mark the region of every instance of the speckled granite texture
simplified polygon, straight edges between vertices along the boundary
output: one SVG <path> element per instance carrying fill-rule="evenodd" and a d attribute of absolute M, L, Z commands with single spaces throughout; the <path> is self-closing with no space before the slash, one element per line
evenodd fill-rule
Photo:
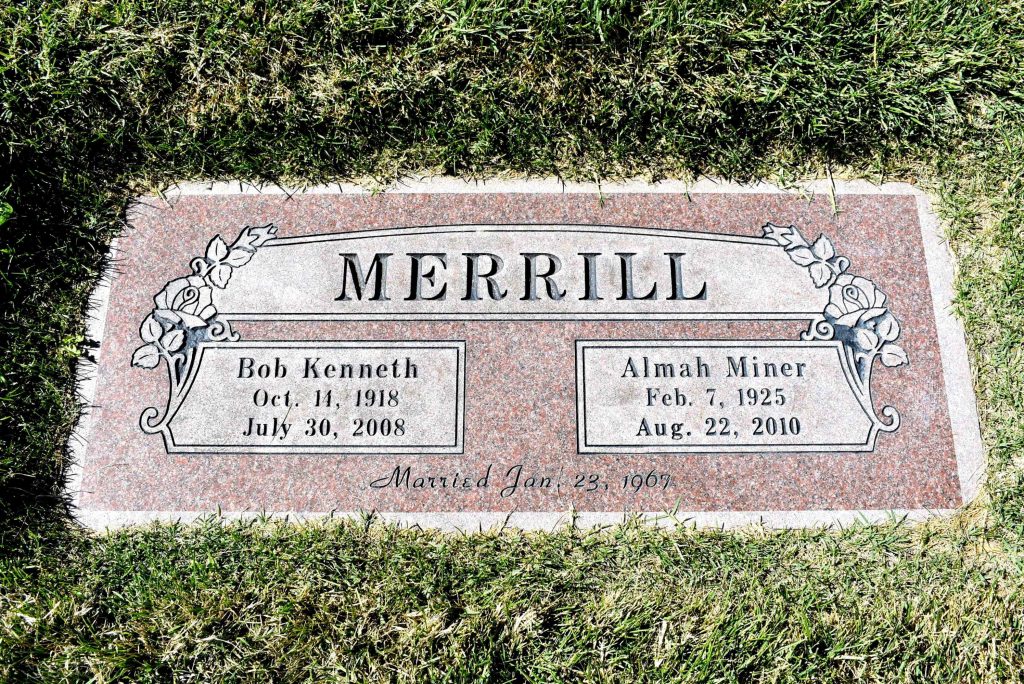
<path fill-rule="evenodd" d="M 169 201 L 145 197 L 116 246 L 119 255 L 110 290 L 87 446 L 83 451 L 77 503 L 82 512 L 333 511 L 451 512 L 682 511 L 802 511 L 951 509 L 963 501 L 917 197 L 911 194 L 843 194 L 836 214 L 828 197 L 773 193 L 608 193 L 405 193 L 390 194 L 184 194 Z M 575 340 L 797 339 L 808 324 L 798 321 L 467 321 L 294 322 L 238 321 L 233 326 L 244 340 L 458 340 L 466 341 L 465 432 L 462 455 L 167 454 L 161 437 L 140 431 L 139 414 L 166 401 L 166 369 L 147 371 L 129 365 L 139 341 L 139 324 L 153 307 L 153 297 L 169 280 L 189 273 L 188 264 L 216 234 L 235 236 L 242 226 L 272 223 L 279 227 L 278 237 L 439 224 L 576 223 L 684 230 L 760 237 L 764 223 L 795 224 L 811 238 L 825 232 L 854 266 L 850 270 L 878 284 L 903 327 L 900 342 L 912 361 L 897 368 L 876 367 L 872 380 L 873 404 L 898 406 L 903 424 L 895 434 L 879 434 L 875 450 L 868 453 L 577 454 Z M 395 467 L 410 467 L 412 476 L 471 477 L 470 486 L 441 488 L 369 487 L 371 480 L 386 478 Z M 621 484 L 631 473 L 669 475 L 671 485 L 635 491 Z M 526 487 L 528 476 L 551 477 L 550 487 Z M 592 474 L 599 476 L 596 491 L 587 491 Z M 476 485 L 491 467 L 486 487 Z M 518 474 L 520 486 L 508 490 Z"/>

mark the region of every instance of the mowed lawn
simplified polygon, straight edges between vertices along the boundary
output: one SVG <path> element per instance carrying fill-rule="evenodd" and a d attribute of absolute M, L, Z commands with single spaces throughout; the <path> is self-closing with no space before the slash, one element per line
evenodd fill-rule
<path fill-rule="evenodd" d="M 249 681 L 1010 682 L 1024 679 L 1024 4 L 962 0 L 737 2 L 733 1 L 385 0 L 367 2 L 208 0 L 23 1 L 0 6 L 0 681 Z M 300 185 L 350 179 L 375 186 L 420 171 L 474 176 L 525 175 L 591 180 L 715 177 L 788 183 L 816 176 L 912 181 L 932 193 L 958 263 L 956 310 L 968 332 L 988 458 L 988 478 L 982 498 L 952 519 L 811 531 L 653 529 L 634 522 L 610 529 L 464 535 L 393 529 L 371 519 L 298 525 L 264 520 L 152 526 L 96 535 L 74 526 L 63 494 L 68 439 L 81 408 L 73 390 L 76 359 L 91 350 L 83 332 L 87 300 L 123 222 L 130 198 L 180 180 L 233 178 Z"/>

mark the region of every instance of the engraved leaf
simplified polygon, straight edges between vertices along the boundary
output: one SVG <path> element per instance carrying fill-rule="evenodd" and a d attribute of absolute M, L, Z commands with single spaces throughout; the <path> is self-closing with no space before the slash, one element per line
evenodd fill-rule
<path fill-rule="evenodd" d="M 191 329 L 205 327 L 208 325 L 207 321 L 201 317 L 183 312 L 176 312 L 180 320 L 187 328 Z"/>
<path fill-rule="evenodd" d="M 163 328 L 153 314 L 149 314 L 140 327 L 140 336 L 145 342 L 150 343 L 157 341 L 163 333 Z"/>
<path fill-rule="evenodd" d="M 824 235 L 820 235 L 816 242 L 814 244 L 812 249 L 814 254 L 820 259 L 824 261 L 831 259 L 836 255 L 834 246 L 830 239 Z"/>
<path fill-rule="evenodd" d="M 876 331 L 883 341 L 887 342 L 891 342 L 898 338 L 900 333 L 900 327 L 898 321 L 889 313 L 887 312 L 877 319 L 875 326 Z"/>
<path fill-rule="evenodd" d="M 253 251 L 239 248 L 235 248 L 231 249 L 224 263 L 236 268 L 246 264 L 250 261 L 254 253 Z"/>
<path fill-rule="evenodd" d="M 862 322 L 870 320 L 876 318 L 885 314 L 888 310 L 884 307 L 874 307 L 866 310 L 862 315 L 860 319 Z"/>
<path fill-rule="evenodd" d="M 815 258 L 811 250 L 806 247 L 799 247 L 788 252 L 792 260 L 799 265 L 803 266 L 807 266 L 814 262 Z"/>
<path fill-rule="evenodd" d="M 221 263 L 212 270 L 209 275 L 210 280 L 213 285 L 221 289 L 225 288 L 231 276 L 232 267 L 224 263 Z"/>
<path fill-rule="evenodd" d="M 148 369 L 154 368 L 159 364 L 160 356 L 158 348 L 153 344 L 147 344 L 140 347 L 134 352 L 131 364 L 133 366 Z"/>
<path fill-rule="evenodd" d="M 157 309 L 152 313 L 156 317 L 171 324 L 181 322 L 180 316 L 174 311 L 170 309 Z"/>
<path fill-rule="evenodd" d="M 216 262 L 222 261 L 228 254 L 228 248 L 226 242 L 218 235 L 212 239 L 208 245 L 206 253 L 207 259 Z"/>
<path fill-rule="evenodd" d="M 909 359 L 907 353 L 900 346 L 890 343 L 884 345 L 881 350 L 881 362 L 887 367 L 895 367 L 909 363 Z"/>
<path fill-rule="evenodd" d="M 872 331 L 864 328 L 861 328 L 856 330 L 855 338 L 858 345 L 865 350 L 872 350 L 876 348 L 879 343 L 878 335 Z"/>
<path fill-rule="evenodd" d="M 835 324 L 849 327 L 853 327 L 857 325 L 860 319 L 862 312 L 860 309 L 859 310 L 843 314 L 835 318 Z M 826 307 L 826 314 L 828 316 L 830 307 Z"/>
<path fill-rule="evenodd" d="M 185 339 L 185 332 L 179 329 L 175 329 L 165 334 L 161 340 L 161 344 L 167 351 L 172 352 L 179 350 L 184 345 Z"/>
<path fill-rule="evenodd" d="M 830 284 L 834 278 L 834 274 L 831 268 L 823 262 L 815 262 L 810 265 L 809 272 L 813 282 L 816 288 L 821 288 Z"/>

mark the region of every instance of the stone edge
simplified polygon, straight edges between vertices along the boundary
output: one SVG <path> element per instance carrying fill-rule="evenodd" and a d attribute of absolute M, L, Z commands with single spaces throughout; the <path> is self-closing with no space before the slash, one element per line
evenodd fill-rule
<path fill-rule="evenodd" d="M 448 177 L 403 179 L 384 190 L 393 193 L 594 193 L 749 194 L 804 193 L 808 196 L 825 193 L 833 197 L 853 194 L 914 196 L 917 204 L 931 288 L 950 413 L 963 506 L 975 499 L 984 479 L 985 458 L 964 330 L 951 311 L 954 271 L 952 255 L 941 237 L 941 226 L 925 192 L 907 183 L 887 183 L 879 185 L 864 180 L 804 182 L 785 189 L 771 183 L 741 184 L 715 180 L 646 182 L 639 180 L 610 183 L 566 183 L 556 179 L 474 181 Z M 732 528 L 760 525 L 771 528 L 799 528 L 879 523 L 896 520 L 919 521 L 955 513 L 957 509 L 909 509 L 905 510 L 847 510 L 687 512 L 638 514 L 648 523 L 669 527 Z M 78 506 L 88 442 L 99 358 L 103 350 L 100 345 L 95 362 L 80 358 L 77 373 L 78 398 L 86 405 L 69 442 L 70 463 L 67 490 L 72 495 L 74 517 L 88 528 L 103 530 L 150 522 L 189 522 L 214 515 L 213 513 L 158 511 L 83 511 Z M 380 519 L 405 526 L 465 531 L 512 527 L 527 530 L 552 530 L 574 521 L 577 527 L 605 526 L 624 522 L 631 515 L 619 512 L 551 513 L 502 513 L 480 512 L 452 513 L 414 512 L 406 513 L 375 513 Z M 344 183 L 298 188 L 234 182 L 197 182 L 177 184 L 160 195 L 170 203 L 180 196 L 217 195 L 371 194 L 375 192 L 358 185 Z M 113 271 L 106 270 L 90 297 L 87 339 L 102 341 Z M 328 517 L 358 517 L 361 512 L 247 512 L 217 513 L 222 519 L 285 518 L 296 521 L 319 520 Z M 141 199 L 129 212 L 129 218 L 156 208 Z M 116 253 L 116 238 L 110 250 Z"/>
<path fill-rule="evenodd" d="M 915 192 L 930 283 L 948 405 L 961 489 L 962 506 L 971 503 L 980 491 L 985 476 L 985 456 L 965 332 L 962 324 L 951 311 L 954 292 L 955 269 L 953 255 L 941 235 L 941 227 L 928 196 L 922 192 Z"/>
<path fill-rule="evenodd" d="M 409 528 L 421 528 L 452 532 L 470 532 L 512 528 L 531 531 L 555 531 L 571 524 L 581 529 L 610 526 L 625 522 L 635 515 L 646 523 L 667 528 L 687 527 L 699 529 L 739 529 L 752 526 L 761 526 L 771 529 L 790 529 L 831 527 L 844 528 L 859 524 L 875 524 L 894 521 L 918 522 L 952 514 L 956 509 L 911 510 L 789 511 L 748 512 L 744 511 L 651 513 L 595 512 L 513 512 L 508 514 L 491 512 L 465 512 L 451 513 L 411 512 L 403 513 L 362 511 L 220 512 L 205 513 L 185 511 L 81 511 L 76 518 L 85 526 L 99 530 L 156 522 L 187 524 L 202 519 L 214 518 L 225 521 L 246 521 L 260 518 L 298 522 L 318 522 L 328 518 L 347 519 L 370 515 L 380 520 Z"/>
<path fill-rule="evenodd" d="M 104 351 L 102 341 L 106 323 L 110 292 L 114 274 L 114 266 L 107 264 L 90 296 L 86 319 L 86 341 L 95 341 L 97 345 L 94 359 L 79 357 L 76 370 L 76 396 L 82 407 L 82 413 L 69 439 L 68 446 L 69 463 L 65 489 L 71 497 L 74 515 L 81 519 L 82 513 L 79 504 L 89 439 L 93 425 L 92 409 L 95 405 L 96 385 L 100 359 Z M 111 245 L 111 253 L 116 253 L 118 241 L 116 237 Z"/>
<path fill-rule="evenodd" d="M 766 182 L 746 184 L 707 178 L 691 182 L 679 180 L 663 180 L 652 183 L 642 179 L 633 179 L 606 183 L 568 182 L 553 178 L 531 179 L 501 179 L 475 180 L 445 176 L 412 177 L 397 181 L 386 187 L 375 189 L 352 183 L 336 183 L 303 187 L 282 186 L 274 184 L 256 184 L 240 181 L 184 182 L 168 187 L 157 195 L 148 196 L 172 202 L 176 197 L 202 195 L 267 195 L 326 194 L 435 193 L 471 194 L 476 193 L 578 193 L 699 194 L 722 193 L 754 194 L 771 193 L 803 193 L 808 197 L 815 194 L 924 195 L 923 191 L 908 183 L 899 182 L 878 184 L 865 180 L 832 180 L 824 179 L 799 183 L 786 187 Z"/>

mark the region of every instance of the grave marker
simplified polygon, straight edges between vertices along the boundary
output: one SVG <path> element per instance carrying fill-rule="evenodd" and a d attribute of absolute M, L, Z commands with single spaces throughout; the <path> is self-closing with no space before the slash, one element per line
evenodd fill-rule
<path fill-rule="evenodd" d="M 98 368 L 85 387 L 95 405 L 80 425 L 74 492 L 82 519 L 95 526 L 213 512 L 313 514 L 366 511 L 421 524 L 472 528 L 503 522 L 547 528 L 574 509 L 585 522 L 621 520 L 623 512 L 664 513 L 702 523 L 808 524 L 955 509 L 975 494 L 981 474 L 981 442 L 962 332 L 948 311 L 952 269 L 925 197 L 908 186 L 840 185 L 835 206 L 823 188 L 809 195 L 763 187 L 632 185 L 598 191 L 543 182 L 476 186 L 458 181 L 436 181 L 381 194 L 317 191 L 296 194 L 187 188 L 164 199 L 143 198 L 115 247 L 120 258 L 108 286 L 100 291 Z"/>

